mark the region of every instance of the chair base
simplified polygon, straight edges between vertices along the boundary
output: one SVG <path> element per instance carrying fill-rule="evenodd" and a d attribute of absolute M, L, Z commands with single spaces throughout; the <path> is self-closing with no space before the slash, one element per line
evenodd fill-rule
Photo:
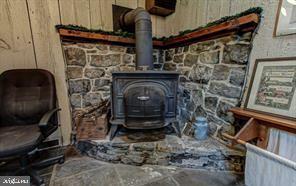
<path fill-rule="evenodd" d="M 28 164 L 28 157 L 21 157 L 20 162 L 20 167 L 15 173 L 14 171 L 14 175 L 29 175 L 32 181 L 37 185 L 42 185 L 44 182 L 43 178 L 37 173 L 36 169 L 38 169 L 46 167 L 57 163 L 61 164 L 64 163 L 65 157 L 64 155 L 60 155 L 55 157 L 46 159 L 32 164 Z"/>

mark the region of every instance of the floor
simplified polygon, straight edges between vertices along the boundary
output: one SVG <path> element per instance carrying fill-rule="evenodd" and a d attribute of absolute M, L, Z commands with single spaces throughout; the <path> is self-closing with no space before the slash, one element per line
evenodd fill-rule
<path fill-rule="evenodd" d="M 54 157 L 58 155 L 64 154 L 65 150 L 65 149 L 58 146 L 56 147 L 43 149 L 41 150 L 33 156 L 30 160 L 31 163 L 38 162 L 44 160 L 48 158 Z M 10 176 L 14 174 L 15 169 L 13 169 L 14 167 L 18 168 L 19 167 L 19 163 L 18 159 L 11 159 L 7 161 L 0 161 L 0 176 Z M 39 175 L 44 179 L 44 185 L 49 185 L 53 170 L 54 166 L 54 165 L 47 167 L 36 170 Z M 73 157 L 78 155 L 75 154 Z M 31 184 L 34 185 L 34 183 Z"/>
<path fill-rule="evenodd" d="M 13 162 L 8 162 L 6 166 L 6 164 L 2 164 L 0 167 L 0 176 L 9 176 L 14 175 L 14 171 L 19 167 L 19 162 L 17 160 L 13 160 Z M 52 177 L 52 173 L 53 171 L 54 165 L 35 171 L 44 179 L 44 185 L 49 185 L 51 177 Z M 11 170 L 11 167 L 18 167 L 14 170 Z M 7 170 L 7 166 L 8 168 L 10 170 Z M 35 185 L 33 182 L 32 185 Z"/>
<path fill-rule="evenodd" d="M 243 176 L 229 172 L 217 172 L 193 169 L 187 169 L 168 166 L 161 166 L 151 165 L 137 166 L 118 164 L 113 164 L 104 162 L 80 155 L 75 148 L 71 147 L 66 149 L 55 148 L 44 151 L 40 154 L 41 159 L 63 153 L 66 155 L 66 160 L 64 164 L 57 164 L 37 171 L 44 178 L 45 184 L 43 185 L 58 186 L 70 185 L 85 186 L 89 186 L 93 185 L 100 186 L 181 186 L 243 186 Z M 5 170 L 6 165 L 0 165 L 0 176 L 11 174 L 9 172 L 1 170 L 3 167 Z M 18 164 L 15 160 L 12 164 Z M 10 166 L 11 162 L 7 164 Z"/>
<path fill-rule="evenodd" d="M 150 165 L 140 166 L 135 166 L 119 164 L 112 164 L 103 162 L 87 157 L 75 157 L 68 159 L 63 165 L 55 165 L 50 182 L 51 186 L 75 185 L 80 186 L 86 185 L 89 186 L 93 185 L 104 186 L 176 186 L 239 186 L 243 185 L 243 176 L 234 174 L 229 172 L 213 172 L 201 170 L 185 169 L 168 166 L 154 166 Z"/>

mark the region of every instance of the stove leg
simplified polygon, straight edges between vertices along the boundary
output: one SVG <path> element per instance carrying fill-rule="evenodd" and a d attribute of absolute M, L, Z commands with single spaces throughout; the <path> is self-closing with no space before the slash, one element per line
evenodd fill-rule
<path fill-rule="evenodd" d="M 116 134 L 118 127 L 118 125 L 113 125 L 115 124 L 111 125 L 110 132 L 110 141 L 112 141 Z"/>
<path fill-rule="evenodd" d="M 173 121 L 172 126 L 177 134 L 179 138 L 180 137 L 181 138 L 182 137 L 180 127 L 178 122 L 174 122 Z"/>

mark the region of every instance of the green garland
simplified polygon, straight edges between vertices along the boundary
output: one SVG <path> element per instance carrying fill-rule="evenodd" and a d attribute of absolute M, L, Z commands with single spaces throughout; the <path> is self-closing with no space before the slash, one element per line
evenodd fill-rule
<path fill-rule="evenodd" d="M 238 18 L 243 16 L 248 15 L 252 13 L 257 13 L 255 14 L 261 15 L 261 14 L 263 10 L 261 7 L 254 7 L 245 11 L 232 16 L 227 16 L 223 17 L 220 19 L 209 23 L 203 26 L 201 26 L 195 29 L 189 30 L 190 29 L 182 31 L 177 35 L 173 35 L 168 37 L 160 37 L 162 38 L 153 37 L 154 40 L 163 41 L 187 34 L 195 31 L 209 27 L 220 24 L 224 22 Z M 85 27 L 76 25 L 63 25 L 59 24 L 61 25 L 55 25 L 56 29 L 68 29 L 77 31 L 81 31 L 88 32 L 104 34 L 118 36 L 132 38 L 134 38 L 134 33 L 132 33 L 120 30 L 116 31 L 106 31 L 99 29 L 89 29 Z"/>
<path fill-rule="evenodd" d="M 106 31 L 99 29 L 89 29 L 85 27 L 76 25 L 68 24 L 70 25 L 64 25 L 60 24 L 55 26 L 57 30 L 58 29 L 66 29 L 78 31 L 82 31 L 86 32 L 97 33 L 109 35 L 119 36 L 126 37 L 134 37 L 134 34 L 132 33 L 120 30 L 116 31 Z"/>

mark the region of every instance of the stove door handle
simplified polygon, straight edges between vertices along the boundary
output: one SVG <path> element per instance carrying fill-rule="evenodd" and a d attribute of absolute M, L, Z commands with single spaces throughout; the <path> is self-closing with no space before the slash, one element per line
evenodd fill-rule
<path fill-rule="evenodd" d="M 139 96 L 136 98 L 142 101 L 146 101 L 150 99 L 150 97 L 146 96 Z"/>

